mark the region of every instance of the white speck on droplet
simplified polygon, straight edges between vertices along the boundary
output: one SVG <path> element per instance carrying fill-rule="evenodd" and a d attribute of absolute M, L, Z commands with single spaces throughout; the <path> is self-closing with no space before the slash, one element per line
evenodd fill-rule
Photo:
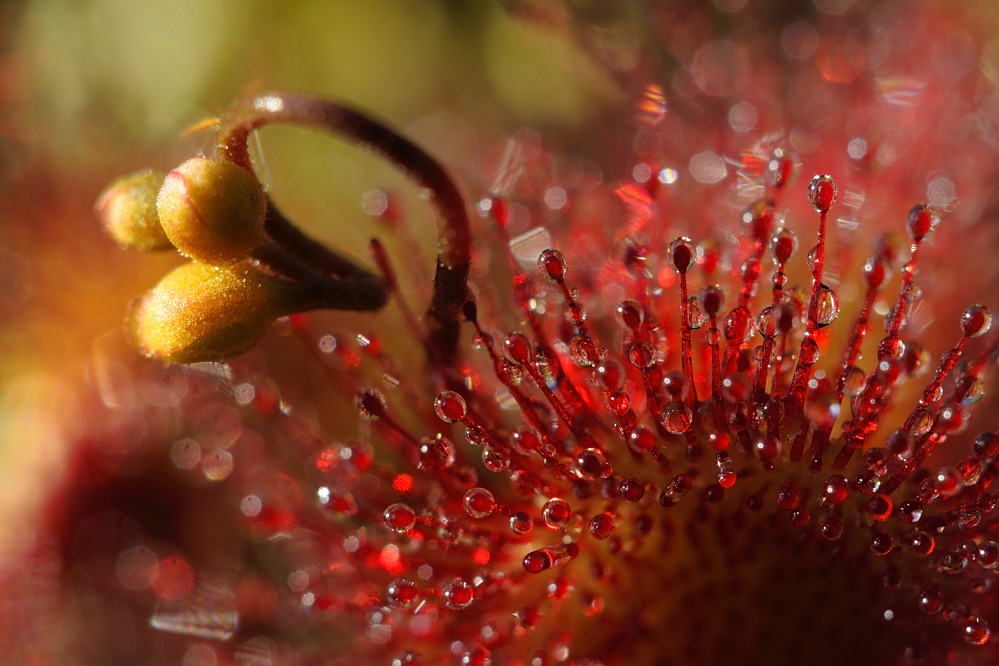
<path fill-rule="evenodd" d="M 337 344 L 336 338 L 330 334 L 326 334 L 321 337 L 318 343 L 318 346 L 321 352 L 328 354 L 336 350 Z"/>
<path fill-rule="evenodd" d="M 249 517 L 254 517 L 258 515 L 262 508 L 262 503 L 259 497 L 255 495 L 247 495 L 242 500 L 240 504 L 241 513 Z"/>
<path fill-rule="evenodd" d="M 658 180 L 663 184 L 670 185 L 676 182 L 679 173 L 674 169 L 670 168 L 665 168 L 660 171 L 658 175 Z"/>
<path fill-rule="evenodd" d="M 326 505 L 329 503 L 331 494 L 329 488 L 325 486 L 320 486 L 317 491 L 317 496 L 320 504 Z"/>

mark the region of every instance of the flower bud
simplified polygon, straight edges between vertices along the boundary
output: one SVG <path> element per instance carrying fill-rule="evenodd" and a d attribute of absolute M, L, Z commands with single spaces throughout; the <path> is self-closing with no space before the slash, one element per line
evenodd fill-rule
<path fill-rule="evenodd" d="M 179 251 L 199 262 L 222 266 L 243 260 L 264 241 L 264 220 L 267 204 L 265 195 L 260 185 L 252 174 L 231 162 L 198 157 L 186 161 L 167 175 L 156 202 L 159 219 L 166 234 Z"/>
<path fill-rule="evenodd" d="M 219 267 L 193 262 L 178 267 L 168 274 L 152 289 L 134 303 L 130 315 L 130 326 L 136 341 L 145 355 L 178 363 L 189 363 L 220 360 L 246 352 L 256 344 L 272 320 L 295 309 L 293 303 L 300 287 L 261 272 L 249 264 Z"/>
<path fill-rule="evenodd" d="M 102 192 L 95 206 L 96 214 L 112 238 L 122 245 L 145 251 L 172 249 L 173 246 L 160 224 L 157 209 L 157 194 L 163 184 L 165 176 L 162 172 L 146 169 L 116 180 Z"/>

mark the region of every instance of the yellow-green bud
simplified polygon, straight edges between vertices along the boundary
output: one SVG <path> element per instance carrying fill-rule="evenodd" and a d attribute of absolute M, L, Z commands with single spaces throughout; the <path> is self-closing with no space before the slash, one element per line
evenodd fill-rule
<path fill-rule="evenodd" d="M 186 161 L 168 174 L 159 192 L 156 204 L 160 221 L 165 233 L 180 252 L 200 262 L 221 266 L 230 264 L 243 260 L 264 241 L 264 221 L 267 203 L 265 194 L 255 177 L 247 171 L 229 161 L 203 158 L 199 157 Z"/>
<path fill-rule="evenodd" d="M 178 267 L 168 274 L 151 290 L 133 304 L 130 325 L 136 341 L 145 355 L 178 363 L 189 363 L 220 360 L 249 351 L 262 336 L 270 322 L 294 308 L 290 306 L 300 287 L 266 274 L 246 263 L 225 267 L 219 267 L 193 262 Z"/>
<path fill-rule="evenodd" d="M 166 176 L 161 172 L 147 169 L 118 179 L 102 192 L 95 205 L 96 214 L 112 238 L 122 245 L 145 251 L 172 249 L 173 246 L 160 224 L 157 209 L 157 196 Z"/>

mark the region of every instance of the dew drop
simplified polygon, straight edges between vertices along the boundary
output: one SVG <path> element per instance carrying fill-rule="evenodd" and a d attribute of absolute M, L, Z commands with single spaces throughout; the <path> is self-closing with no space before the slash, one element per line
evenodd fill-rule
<path fill-rule="evenodd" d="M 613 474 L 613 470 L 606 457 L 602 449 L 594 447 L 588 447 L 579 452 L 576 457 L 576 464 L 579 471 L 585 478 L 593 479 L 598 478 L 605 478 L 609 477 Z"/>
<path fill-rule="evenodd" d="M 901 521 L 906 524 L 913 524 L 919 521 L 922 516 L 923 508 L 920 502 L 913 500 L 908 500 L 899 504 L 897 511 L 898 516 Z"/>
<path fill-rule="evenodd" d="M 544 277 L 554 283 L 563 283 L 567 270 L 567 263 L 565 257 L 560 251 L 548 248 L 540 253 L 538 260 L 538 267 Z"/>
<path fill-rule="evenodd" d="M 521 333 L 512 333 L 506 339 L 504 344 L 508 356 L 511 361 L 519 365 L 529 364 L 533 356 L 530 344 L 525 336 Z"/>
<path fill-rule="evenodd" d="M 913 241 L 918 243 L 930 236 L 939 222 L 939 217 L 932 207 L 927 204 L 919 204 L 912 208 L 907 216 L 906 225 L 909 234 Z"/>
<path fill-rule="evenodd" d="M 935 550 L 935 540 L 931 535 L 923 531 L 917 531 L 909 538 L 909 547 L 914 554 L 923 557 L 929 556 Z"/>
<path fill-rule="evenodd" d="M 606 391 L 614 391 L 622 387 L 626 374 L 622 365 L 615 360 L 603 361 L 596 369 L 597 379 L 601 388 Z"/>
<path fill-rule="evenodd" d="M 721 309 L 724 303 L 724 293 L 720 286 L 716 285 L 705 285 L 700 291 L 698 295 L 698 302 L 700 309 L 710 317 L 716 316 Z"/>
<path fill-rule="evenodd" d="M 815 318 L 818 326 L 823 327 L 832 323 L 837 317 L 839 313 L 839 302 L 838 297 L 834 291 L 824 284 L 822 284 L 817 295 Z"/>
<path fill-rule="evenodd" d="M 910 432 L 912 436 L 919 437 L 926 434 L 932 426 L 933 422 L 933 415 L 929 408 L 921 406 L 915 409 L 911 417 L 911 424 Z"/>
<path fill-rule="evenodd" d="M 676 400 L 671 400 L 664 406 L 659 415 L 659 422 L 667 432 L 676 435 L 685 433 L 691 426 L 693 416 L 690 407 L 684 403 Z"/>
<path fill-rule="evenodd" d="M 671 242 L 668 249 L 667 254 L 670 264 L 679 273 L 684 275 L 693 263 L 694 255 L 694 248 L 690 239 L 686 237 L 678 237 Z"/>
<path fill-rule="evenodd" d="M 434 408 L 436 413 L 441 420 L 447 423 L 453 423 L 462 421 L 465 417 L 467 413 L 467 407 L 464 398 L 459 394 L 453 391 L 443 391 L 437 397 L 434 404 Z"/>
<path fill-rule="evenodd" d="M 453 609 L 463 609 L 468 607 L 474 601 L 474 588 L 468 582 L 461 578 L 455 578 L 446 585 L 443 590 L 443 597 L 447 606 Z"/>
<path fill-rule="evenodd" d="M 700 305 L 696 296 L 689 296 L 687 302 L 687 324 L 690 329 L 695 330 L 704 326 L 708 321 L 708 317 L 706 313 L 701 310 Z"/>
<path fill-rule="evenodd" d="M 824 499 L 833 504 L 842 504 L 848 498 L 849 492 L 849 486 L 847 481 L 842 475 L 834 474 L 828 478 L 824 487 Z"/>
<path fill-rule="evenodd" d="M 687 474 L 682 473 L 675 476 L 661 493 L 660 498 L 660 503 L 664 506 L 671 506 L 683 498 L 690 491 L 693 486 L 693 478 Z"/>
<path fill-rule="evenodd" d="M 771 234 L 771 230 L 775 213 L 773 206 L 765 199 L 759 199 L 749 206 L 744 212 L 741 219 L 743 223 L 750 227 L 750 232 L 753 239 L 761 243 L 767 243 Z"/>
<path fill-rule="evenodd" d="M 871 536 L 869 544 L 872 552 L 879 556 L 884 556 L 891 552 L 893 545 L 892 537 L 886 532 L 878 530 Z"/>
<path fill-rule="evenodd" d="M 389 585 L 387 589 L 389 602 L 394 605 L 401 608 L 409 608 L 414 604 L 419 594 L 419 591 L 415 582 L 407 577 L 394 579 Z"/>
<path fill-rule="evenodd" d="M 533 519 L 525 512 L 516 512 L 510 515 L 509 524 L 510 530 L 516 534 L 521 535 L 529 534 L 533 530 L 534 524 Z"/>
<path fill-rule="evenodd" d="M 776 503 L 779 508 L 783 510 L 792 510 L 796 508 L 800 500 L 800 493 L 797 483 L 792 480 L 787 480 L 778 490 L 776 494 Z"/>
<path fill-rule="evenodd" d="M 636 329 L 641 326 L 643 317 L 641 306 L 636 302 L 632 300 L 624 300 L 618 306 L 617 313 L 624 325 L 631 329 Z"/>
<path fill-rule="evenodd" d="M 419 441 L 417 466 L 420 471 L 432 471 L 449 468 L 453 465 L 455 458 L 454 447 L 451 441 L 442 435 L 424 437 Z"/>
<path fill-rule="evenodd" d="M 880 522 L 886 521 L 891 514 L 893 507 L 893 501 L 886 495 L 881 493 L 877 493 L 868 500 L 866 506 L 867 512 L 876 520 Z"/>
<path fill-rule="evenodd" d="M 863 390 L 867 382 L 867 375 L 860 367 L 853 365 L 847 369 L 843 389 L 844 395 L 851 397 L 859 395 Z"/>
<path fill-rule="evenodd" d="M 614 523 L 610 514 L 606 512 L 602 512 L 592 517 L 588 524 L 588 528 L 591 535 L 598 539 L 605 539 L 609 537 L 614 530 Z"/>
<path fill-rule="evenodd" d="M 747 308 L 739 307 L 732 310 L 726 318 L 724 326 L 724 334 L 729 344 L 744 344 L 752 335 L 752 314 Z"/>
<path fill-rule="evenodd" d="M 643 483 L 637 477 L 627 477 L 620 482 L 618 490 L 621 498 L 629 502 L 638 502 L 645 496 L 645 488 Z"/>
<path fill-rule="evenodd" d="M 983 645 L 989 641 L 990 637 L 990 631 L 985 620 L 977 616 L 973 616 L 967 620 L 963 627 L 962 634 L 965 641 L 970 644 L 975 645 Z"/>
<path fill-rule="evenodd" d="M 643 370 L 651 367 L 655 361 L 655 351 L 651 344 L 644 342 L 637 342 L 631 345 L 628 354 L 629 360 L 635 367 Z"/>
<path fill-rule="evenodd" d="M 979 337 L 988 331 L 991 324 L 991 315 L 989 310 L 985 305 L 977 304 L 968 307 L 962 314 L 961 323 L 964 335 L 970 337 Z"/>
<path fill-rule="evenodd" d="M 499 472 L 508 469 L 511 461 L 510 456 L 505 452 L 499 449 L 489 446 L 485 446 L 482 455 L 482 460 L 485 467 L 492 472 Z"/>
<path fill-rule="evenodd" d="M 985 383 L 978 377 L 970 375 L 961 378 L 958 382 L 958 390 L 961 396 L 960 402 L 964 405 L 971 405 L 975 404 L 981 400 L 985 393 Z"/>
<path fill-rule="evenodd" d="M 496 502 L 492 493 L 487 489 L 480 487 L 475 487 L 467 491 L 463 498 L 463 505 L 466 512 L 470 517 L 478 519 L 486 518 L 491 515 L 496 506 Z"/>
<path fill-rule="evenodd" d="M 993 457 L 999 454 L 999 438 L 994 433 L 988 432 L 983 432 L 977 436 L 973 444 L 973 449 L 976 455 L 983 457 Z"/>
<path fill-rule="evenodd" d="M 554 530 L 561 530 L 568 524 L 573 514 L 572 510 L 568 502 L 559 498 L 553 498 L 544 504 L 542 511 L 542 517 L 547 527 Z"/>
<path fill-rule="evenodd" d="M 383 513 L 383 518 L 385 526 L 394 531 L 400 533 L 406 533 L 416 524 L 416 513 L 412 508 L 403 503 L 395 503 L 386 508 Z"/>
<path fill-rule="evenodd" d="M 596 361 L 602 361 L 606 355 L 606 351 L 603 347 L 594 349 L 594 345 L 592 339 L 587 335 L 580 333 L 571 338 L 569 345 L 569 351 L 570 359 L 576 367 L 584 368 L 593 367 Z"/>
<path fill-rule="evenodd" d="M 798 249 L 798 242 L 797 237 L 791 230 L 785 229 L 781 229 L 771 238 L 770 247 L 775 259 L 778 264 L 786 264 Z"/>
<path fill-rule="evenodd" d="M 876 256 L 868 259 L 863 269 L 864 277 L 868 288 L 875 289 L 882 285 L 890 270 L 890 265 L 887 259 L 882 256 Z"/>
<path fill-rule="evenodd" d="M 843 530 L 843 525 L 841 519 L 834 517 L 828 517 L 822 524 L 820 528 L 820 533 L 823 538 L 829 541 L 836 541 L 842 536 Z"/>
<path fill-rule="evenodd" d="M 838 188 L 832 176 L 828 175 L 816 175 L 811 180 L 808 187 L 808 196 L 809 202 L 816 211 L 823 214 L 827 213 L 835 203 L 838 195 Z"/>

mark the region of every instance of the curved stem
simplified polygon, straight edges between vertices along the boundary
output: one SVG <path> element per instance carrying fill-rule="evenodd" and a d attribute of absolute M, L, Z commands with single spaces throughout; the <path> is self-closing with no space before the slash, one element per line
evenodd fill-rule
<path fill-rule="evenodd" d="M 429 190 L 438 221 L 438 253 L 432 300 L 428 312 L 429 339 L 444 360 L 455 358 L 463 305 L 466 301 L 471 239 L 465 202 L 454 183 L 439 164 L 419 147 L 378 121 L 333 101 L 299 93 L 277 92 L 241 99 L 220 120 L 216 137 L 218 156 L 252 171 L 247 144 L 250 132 L 269 124 L 287 124 L 325 130 L 372 151 L 394 164 L 418 185 Z"/>

